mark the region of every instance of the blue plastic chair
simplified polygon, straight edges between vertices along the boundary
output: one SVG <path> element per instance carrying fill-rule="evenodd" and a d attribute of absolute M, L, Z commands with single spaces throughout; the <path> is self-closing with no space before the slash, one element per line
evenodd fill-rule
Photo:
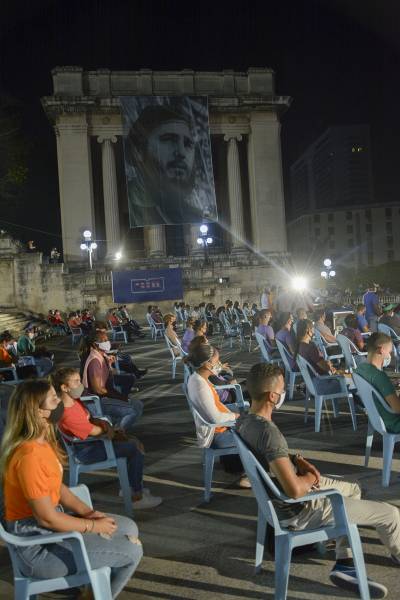
<path fill-rule="evenodd" d="M 128 342 L 127 332 L 124 330 L 122 325 L 114 325 L 109 321 L 108 320 L 108 324 L 110 328 L 111 338 L 112 336 L 112 341 L 118 341 L 119 337 L 126 345 Z"/>
<path fill-rule="evenodd" d="M 323 402 L 326 406 L 326 400 L 332 400 L 333 412 L 335 417 L 339 416 L 336 402 L 341 398 L 346 398 L 348 402 L 351 414 L 353 429 L 357 430 L 357 422 L 353 396 L 348 390 L 344 376 L 334 375 L 328 375 L 324 376 L 318 375 L 308 361 L 298 354 L 296 360 L 305 383 L 307 392 L 305 396 L 305 424 L 308 419 L 308 404 L 310 397 L 314 397 L 315 405 L 315 432 L 319 432 L 321 419 L 322 407 Z M 339 383 L 340 389 L 338 393 L 322 394 L 317 392 L 316 382 L 320 381 L 337 380 Z"/>
<path fill-rule="evenodd" d="M 249 479 L 258 505 L 258 513 L 255 566 L 256 572 L 260 571 L 263 559 L 267 526 L 267 522 L 275 529 L 275 600 L 286 600 L 287 594 L 292 550 L 297 547 L 315 543 L 321 543 L 343 536 L 347 536 L 353 555 L 353 559 L 360 587 L 360 597 L 364 600 L 369 600 L 370 598 L 362 546 L 357 525 L 349 522 L 347 516 L 343 497 L 339 491 L 333 489 L 314 492 L 297 499 L 292 499 L 283 494 L 269 476 L 254 455 L 236 432 L 232 431 L 244 468 Z M 288 504 L 305 502 L 324 497 L 329 497 L 333 512 L 333 524 L 314 529 L 291 530 L 281 526 L 274 507 L 273 499 L 278 498 Z"/>
<path fill-rule="evenodd" d="M 164 323 L 157 323 L 152 319 L 150 315 L 146 315 L 146 319 L 150 327 L 151 337 L 155 342 L 158 338 L 159 336 L 161 339 L 164 335 L 165 328 L 163 324 Z"/>
<path fill-rule="evenodd" d="M 221 330 L 222 335 L 220 347 L 221 345 L 221 349 L 225 340 L 229 340 L 230 348 L 232 348 L 234 339 L 239 340 L 241 348 L 243 343 L 242 332 L 241 327 L 237 324 L 231 324 L 228 319 L 224 312 L 220 312 L 220 321 L 222 328 L 222 332 Z"/>
<path fill-rule="evenodd" d="M 204 502 L 208 503 L 212 497 L 211 490 L 212 480 L 215 458 L 228 455 L 237 454 L 239 453 L 235 445 L 231 447 L 218 449 L 216 448 L 203 448 L 203 463 L 204 485 Z M 195 423 L 196 425 L 196 418 L 201 424 L 213 429 L 217 427 L 225 427 L 232 428 L 235 424 L 235 422 L 230 421 L 226 423 L 213 424 L 209 423 L 203 418 L 192 404 L 189 397 L 187 386 L 183 383 L 182 388 Z"/>
<path fill-rule="evenodd" d="M 127 458 L 116 458 L 112 441 L 103 437 L 90 437 L 84 440 L 80 440 L 79 438 L 71 437 L 59 430 L 60 436 L 67 453 L 69 462 L 69 487 L 78 485 L 79 477 L 81 473 L 85 473 L 112 468 L 116 468 L 122 492 L 126 514 L 132 516 L 133 512 L 132 499 L 132 491 L 129 482 L 127 470 Z M 75 452 L 75 446 L 82 444 L 92 443 L 97 442 L 103 443 L 106 454 L 106 460 L 85 464 L 80 461 Z"/>
<path fill-rule="evenodd" d="M 322 335 L 319 331 L 315 325 L 314 330 L 314 340 L 316 344 L 322 353 L 325 360 L 331 360 L 329 361 L 339 360 L 343 358 L 343 354 L 341 353 L 333 355 L 328 355 L 327 348 L 333 347 L 339 345 L 336 343 L 329 343 L 324 339 Z"/>
<path fill-rule="evenodd" d="M 276 344 L 285 368 L 285 378 L 289 393 L 289 400 L 293 399 L 294 390 L 297 378 L 303 379 L 300 371 L 294 370 L 291 364 L 291 360 L 295 360 L 291 354 L 284 344 L 277 339 L 276 340 Z"/>
<path fill-rule="evenodd" d="M 381 435 L 383 440 L 383 460 L 382 483 L 382 487 L 388 487 L 390 483 L 390 476 L 394 447 L 395 443 L 400 442 L 400 434 L 396 434 L 388 432 L 382 418 L 379 413 L 376 407 L 378 401 L 385 409 L 389 413 L 396 414 L 373 386 L 356 372 L 352 376 L 357 389 L 358 394 L 365 407 L 368 418 L 368 430 L 366 442 L 365 467 L 368 467 L 373 441 L 375 431 Z"/>
<path fill-rule="evenodd" d="M 168 349 L 171 355 L 172 361 L 172 379 L 175 379 L 176 373 L 176 368 L 177 362 L 182 361 L 187 354 L 183 349 L 180 343 L 176 344 L 173 344 L 168 337 L 164 331 L 164 336 L 166 343 Z M 176 350 L 180 353 L 177 355 L 174 350 Z"/>
<path fill-rule="evenodd" d="M 352 373 L 361 362 L 365 361 L 367 356 L 367 352 L 361 352 L 351 340 L 346 336 L 342 334 L 338 334 L 336 339 L 341 348 L 345 360 L 346 368 Z"/>
<path fill-rule="evenodd" d="M 112 600 L 110 581 L 111 567 L 103 567 L 95 570 L 91 568 L 89 560 L 83 539 L 82 534 L 77 532 L 55 533 L 25 537 L 15 535 L 8 533 L 0 522 L 0 537 L 6 543 L 11 559 L 14 576 L 14 594 L 15 600 L 36 600 L 38 594 L 79 587 L 85 585 L 91 585 L 95 600 Z M 16 548 L 30 546 L 55 544 L 67 540 L 74 546 L 74 557 L 77 567 L 77 573 L 63 577 L 48 579 L 39 579 L 24 576 L 20 571 Z M 88 488 L 84 485 L 69 489 L 92 509 L 92 504 Z"/>
<path fill-rule="evenodd" d="M 0 374 L 4 372 L 5 373 L 10 373 L 12 378 L 11 380 L 7 380 L 1 381 L 2 384 L 11 385 L 15 385 L 23 381 L 19 379 L 17 373 L 15 365 L 11 365 L 8 367 L 4 367 L 0 368 Z"/>
<path fill-rule="evenodd" d="M 71 327 L 70 329 L 72 336 L 71 340 L 73 345 L 77 342 L 83 337 L 83 333 L 82 329 L 78 327 L 78 328 Z"/>
<path fill-rule="evenodd" d="M 255 331 L 255 337 L 260 349 L 262 360 L 264 362 L 275 364 L 283 368 L 284 364 L 281 357 L 272 357 L 271 351 L 267 349 L 266 342 L 265 338 L 259 333 Z"/>
<path fill-rule="evenodd" d="M 395 371 L 397 372 L 399 371 L 400 359 L 399 353 L 400 351 L 400 338 L 395 332 L 392 328 L 382 323 L 378 323 L 378 331 L 384 333 L 389 336 L 390 336 L 393 342 L 394 350 L 393 354 L 395 361 Z"/>

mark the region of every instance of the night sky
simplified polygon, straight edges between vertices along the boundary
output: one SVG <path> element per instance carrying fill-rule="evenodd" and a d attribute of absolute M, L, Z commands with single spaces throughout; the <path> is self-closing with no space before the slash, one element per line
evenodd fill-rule
<path fill-rule="evenodd" d="M 282 141 L 286 200 L 290 199 L 288 168 L 307 146 L 331 124 L 368 123 L 371 129 L 375 198 L 377 202 L 400 201 L 400 120 L 399 116 L 400 68 L 400 2 L 394 0 L 296 0 L 228 2 L 216 0 L 212 2 L 137 0 L 15 0 L 1 3 L 0 22 L 0 93 L 11 95 L 21 103 L 25 133 L 30 146 L 29 177 L 21 207 L 16 216 L 2 212 L 0 225 L 25 240 L 34 238 L 45 251 L 54 245 L 61 246 L 58 201 L 56 150 L 54 135 L 40 104 L 40 97 L 52 93 L 51 69 L 58 65 L 78 65 L 88 69 L 106 68 L 122 70 L 150 69 L 245 70 L 250 66 L 269 67 L 276 71 L 277 94 L 290 95 L 294 101 L 283 119 Z M 28 228 L 50 232 L 53 236 L 4 224 L 8 220 Z"/>

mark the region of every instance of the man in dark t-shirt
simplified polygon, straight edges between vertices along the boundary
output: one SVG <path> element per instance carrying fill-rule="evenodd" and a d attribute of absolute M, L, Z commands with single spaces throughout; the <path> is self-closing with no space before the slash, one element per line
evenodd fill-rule
<path fill-rule="evenodd" d="M 270 472 L 280 490 L 289 498 L 298 499 L 316 490 L 327 489 L 336 489 L 343 495 L 347 514 L 349 521 L 359 525 L 376 527 L 381 541 L 388 549 L 395 563 L 400 565 L 400 514 L 397 508 L 387 503 L 362 500 L 360 488 L 357 483 L 336 480 L 321 476 L 316 467 L 299 454 L 295 455 L 290 454 L 286 440 L 272 420 L 273 412 L 281 406 L 285 398 L 285 384 L 283 374 L 280 368 L 271 364 L 261 363 L 253 366 L 247 378 L 247 388 L 252 401 L 250 412 L 238 418 L 236 428 L 238 433 L 266 470 Z M 293 529 L 313 529 L 334 524 L 334 518 L 331 503 L 328 497 L 316 498 L 310 501 L 288 504 L 278 498 L 273 498 L 271 491 L 267 490 L 272 500 L 279 519 L 282 526 Z M 337 585 L 358 594 L 358 582 L 347 537 L 341 537 L 336 540 L 336 562 L 330 574 L 331 581 Z M 371 596 L 383 598 L 387 593 L 386 587 L 379 583 L 368 580 Z"/>

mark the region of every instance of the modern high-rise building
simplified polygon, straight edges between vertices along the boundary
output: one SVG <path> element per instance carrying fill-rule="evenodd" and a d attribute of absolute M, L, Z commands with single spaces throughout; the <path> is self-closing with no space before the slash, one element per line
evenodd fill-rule
<path fill-rule="evenodd" d="M 371 162 L 371 151 L 369 126 L 365 125 L 332 126 L 312 144 L 290 168 L 291 197 L 290 214 L 290 219 L 312 212 L 324 209 L 364 205 L 373 202 L 373 192 Z"/>

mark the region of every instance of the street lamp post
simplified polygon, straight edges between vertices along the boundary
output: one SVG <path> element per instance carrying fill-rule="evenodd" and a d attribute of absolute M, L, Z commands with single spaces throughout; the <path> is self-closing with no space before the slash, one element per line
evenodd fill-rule
<path fill-rule="evenodd" d="M 83 235 L 84 241 L 80 244 L 80 248 L 81 250 L 85 250 L 88 252 L 90 269 L 94 268 L 93 267 L 93 264 L 92 253 L 97 247 L 97 243 L 91 239 L 92 235 L 91 231 L 87 230 L 86 229 L 83 233 Z"/>
<path fill-rule="evenodd" d="M 213 243 L 213 239 L 212 237 L 208 235 L 208 227 L 206 224 L 202 224 L 199 229 L 200 229 L 200 235 L 197 239 L 197 241 L 198 245 L 203 247 L 204 248 L 205 256 L 205 261 L 207 264 L 208 260 L 208 246 L 209 246 Z"/>
<path fill-rule="evenodd" d="M 336 276 L 336 271 L 335 271 L 333 266 L 332 261 L 330 258 L 326 258 L 323 262 L 323 269 L 321 272 L 321 277 L 324 279 L 328 281 Z"/>

